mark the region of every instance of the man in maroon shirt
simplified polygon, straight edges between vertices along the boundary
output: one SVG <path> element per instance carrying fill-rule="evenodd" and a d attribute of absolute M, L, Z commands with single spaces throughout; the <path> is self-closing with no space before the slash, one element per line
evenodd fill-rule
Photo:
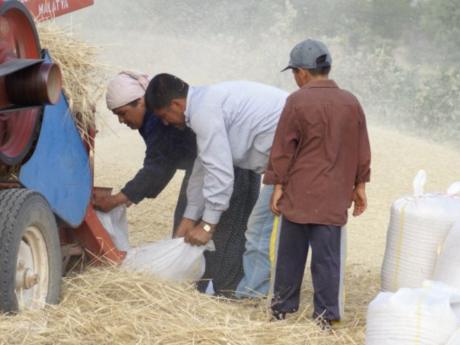
<path fill-rule="evenodd" d="M 264 183 L 275 185 L 271 203 L 272 211 L 281 217 L 272 306 L 273 316 L 282 320 L 285 315 L 298 310 L 301 287 L 309 246 L 312 250 L 311 271 L 314 290 L 314 317 L 320 319 L 324 326 L 341 319 L 342 277 L 344 263 L 341 259 L 343 247 L 341 243 L 342 227 L 347 223 L 347 209 L 354 203 L 353 216 L 363 214 L 367 206 L 365 183 L 370 181 L 370 149 L 364 113 L 358 100 L 350 92 L 340 89 L 334 81 L 328 78 L 332 60 L 327 47 L 319 41 L 308 39 L 295 46 L 291 52 L 289 65 L 285 69 L 291 69 L 300 89 L 289 96 L 278 125 L 271 152 L 269 167 L 265 174 Z"/>

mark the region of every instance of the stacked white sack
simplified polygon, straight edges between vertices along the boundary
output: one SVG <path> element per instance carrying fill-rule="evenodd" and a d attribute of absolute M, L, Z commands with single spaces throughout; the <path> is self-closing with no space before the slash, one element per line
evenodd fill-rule
<path fill-rule="evenodd" d="M 456 330 L 449 340 L 446 345 L 460 345 L 460 328 Z"/>
<path fill-rule="evenodd" d="M 440 254 L 437 259 L 434 272 L 433 279 L 447 284 L 460 290 L 460 221 L 457 221 L 450 230 L 444 243 L 442 246 Z"/>
<path fill-rule="evenodd" d="M 455 183 L 450 187 L 447 194 L 425 194 L 423 188 L 426 181 L 426 175 L 425 171 L 420 171 L 414 180 L 414 195 L 400 198 L 392 205 L 390 221 L 388 229 L 385 255 L 381 275 L 382 291 L 396 291 L 402 287 L 421 287 L 424 280 L 432 279 L 437 253 L 448 232 L 460 214 L 460 198 L 456 194 L 460 192 L 460 183 Z"/>
<path fill-rule="evenodd" d="M 382 292 L 370 303 L 367 316 L 366 337 L 366 345 L 406 345 L 410 344 L 427 345 L 444 345 L 451 339 L 458 326 L 459 321 L 457 312 L 460 302 L 460 293 L 440 283 L 431 283 L 429 287 L 413 289 L 403 288 L 394 293 L 388 292 Z"/>

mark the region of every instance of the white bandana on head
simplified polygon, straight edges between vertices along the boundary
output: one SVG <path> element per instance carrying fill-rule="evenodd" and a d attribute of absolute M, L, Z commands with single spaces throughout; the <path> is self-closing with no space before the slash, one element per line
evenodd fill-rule
<path fill-rule="evenodd" d="M 112 110 L 128 104 L 144 96 L 147 87 L 150 80 L 148 75 L 130 71 L 122 71 L 110 81 L 107 87 L 106 98 L 107 107 Z"/>

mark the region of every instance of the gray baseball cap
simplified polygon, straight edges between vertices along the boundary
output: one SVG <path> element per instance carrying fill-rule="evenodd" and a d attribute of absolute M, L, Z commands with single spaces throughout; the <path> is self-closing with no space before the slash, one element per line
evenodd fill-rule
<path fill-rule="evenodd" d="M 328 49 L 325 44 L 319 41 L 311 39 L 307 39 L 297 44 L 291 51 L 290 54 L 290 60 L 288 66 L 281 71 L 285 71 L 288 69 L 298 68 L 309 69 L 314 69 L 320 67 L 326 67 L 331 66 L 332 62 L 332 58 L 330 53 Z"/>

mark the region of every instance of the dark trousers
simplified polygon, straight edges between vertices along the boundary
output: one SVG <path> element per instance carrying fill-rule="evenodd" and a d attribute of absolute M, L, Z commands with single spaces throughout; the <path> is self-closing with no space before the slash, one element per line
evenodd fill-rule
<path fill-rule="evenodd" d="M 229 297 L 232 296 L 243 276 L 243 255 L 245 248 L 245 233 L 249 216 L 259 195 L 261 176 L 254 172 L 238 168 L 235 168 L 234 173 L 235 178 L 233 191 L 228 210 L 224 212 L 216 229 L 213 239 L 216 249 L 214 252 L 205 252 L 206 267 L 204 275 L 197 286 L 200 292 L 204 292 L 210 280 L 212 280 L 214 289 L 216 294 Z M 186 189 L 191 172 L 191 169 L 186 172 L 179 196 L 175 212 L 174 229 L 176 229 L 181 219 L 187 203 L 186 196 Z"/>
<path fill-rule="evenodd" d="M 321 317 L 328 320 L 339 320 L 341 316 L 340 304 L 341 284 L 341 227 L 337 226 L 310 224 L 297 224 L 283 218 L 279 235 L 278 248 L 275 272 L 274 293 L 272 303 L 272 309 L 275 314 L 297 312 L 299 305 L 301 288 L 309 247 L 312 249 L 311 270 L 314 293 L 314 317 Z"/>

